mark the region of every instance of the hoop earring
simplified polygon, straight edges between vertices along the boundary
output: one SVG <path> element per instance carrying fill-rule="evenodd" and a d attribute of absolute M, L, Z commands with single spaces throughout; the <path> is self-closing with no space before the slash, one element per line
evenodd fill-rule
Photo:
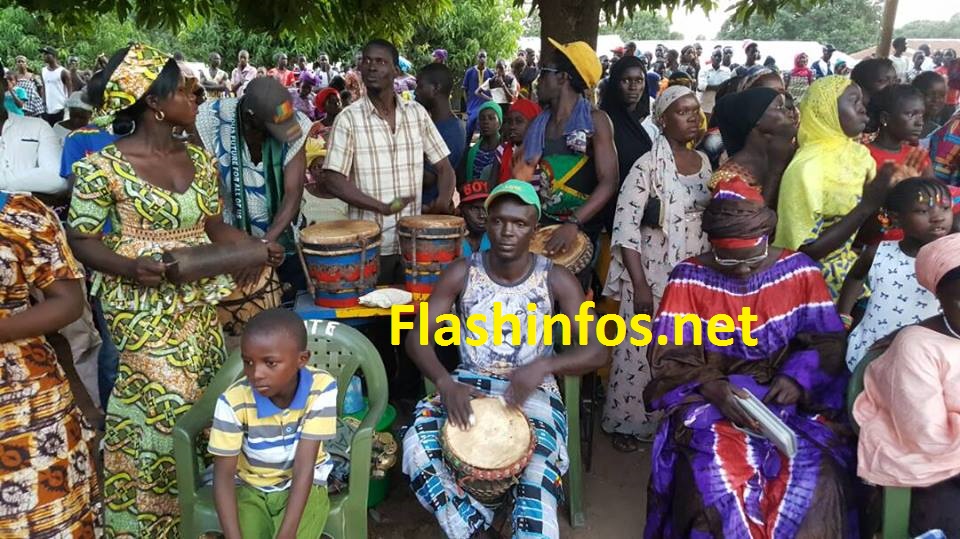
<path fill-rule="evenodd" d="M 164 121 L 165 117 L 165 113 L 161 110 L 157 110 L 154 114 L 155 119 L 159 122 L 160 122 Z"/>

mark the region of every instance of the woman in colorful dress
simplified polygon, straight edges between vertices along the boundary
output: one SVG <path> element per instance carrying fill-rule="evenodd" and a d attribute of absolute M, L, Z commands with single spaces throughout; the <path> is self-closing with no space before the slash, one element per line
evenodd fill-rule
<path fill-rule="evenodd" d="M 645 538 L 738 537 L 792 538 L 796 537 L 851 538 L 857 535 L 856 512 L 849 499 L 854 462 L 852 442 L 844 433 L 844 394 L 848 379 L 843 353 L 845 333 L 816 262 L 803 254 L 769 246 L 768 239 L 775 227 L 777 215 L 752 190 L 719 193 L 705 210 L 702 223 L 713 250 L 680 263 L 670 275 L 652 337 L 665 336 L 666 344 L 655 344 L 650 357 L 653 375 L 644 396 L 654 409 L 667 413 L 654 441 Z M 796 434 L 796 453 L 790 458 L 759 432 L 759 424 L 738 405 L 738 399 L 750 393 L 760 400 Z M 743 327 L 721 326 L 708 329 L 708 321 L 717 315 L 738 317 L 746 307 L 755 318 L 748 339 Z M 716 328 L 715 340 L 706 338 Z M 694 336 L 704 337 L 700 345 Z"/>
<path fill-rule="evenodd" d="M 57 331 L 80 317 L 83 305 L 82 270 L 69 250 L 58 217 L 40 201 L 28 195 L 0 192 L 0 258 L 3 262 L 0 274 L 0 349 L 0 454 L 4 455 L 0 463 L 0 537 L 15 539 L 36 537 L 81 538 L 95 537 L 100 524 L 98 497 L 99 490 L 90 443 L 94 435 L 89 423 L 82 415 L 54 350 L 43 336 Z M 31 290 L 41 290 L 44 300 L 32 306 Z M 87 398 L 81 387 L 76 398 Z"/>
<path fill-rule="evenodd" d="M 612 258 L 603 295 L 620 301 L 620 315 L 628 320 L 636 314 L 655 315 L 670 271 L 678 262 L 704 251 L 708 245 L 701 229 L 701 216 L 710 196 L 707 186 L 711 173 L 709 161 L 703 153 L 688 148 L 688 143 L 696 137 L 699 129 L 700 107 L 694 92 L 683 85 L 666 88 L 654 104 L 654 115 L 661 131 L 651 150 L 634 163 L 623 184 L 617 205 L 611 241 Z M 605 431 L 614 435 L 614 447 L 625 452 L 636 451 L 638 440 L 651 441 L 656 430 L 658 416 L 649 411 L 642 397 L 643 390 L 650 378 L 646 347 L 630 344 L 629 337 L 640 337 L 631 330 L 626 339 L 614 349 L 612 366 L 602 422 Z"/>
<path fill-rule="evenodd" d="M 782 174 L 795 152 L 794 140 L 796 133 L 796 128 L 786 108 L 785 96 L 771 88 L 759 87 L 728 95 L 719 100 L 715 108 L 713 117 L 719 128 L 729 159 L 714 172 L 710 182 L 711 191 L 725 190 L 730 183 L 741 183 L 763 197 L 766 205 L 772 209 L 776 208 Z"/>
<path fill-rule="evenodd" d="M 801 251 L 820 263 L 831 295 L 836 300 L 846 274 L 858 256 L 852 248 L 855 235 L 863 223 L 879 209 L 895 179 L 895 168 L 887 164 L 878 175 L 875 163 L 866 147 L 855 141 L 866 125 L 867 117 L 859 86 L 840 76 L 826 76 L 814 82 L 800 107 L 803 120 L 798 131 L 799 149 L 784 173 L 778 205 L 779 220 L 775 238 L 775 246 Z"/>
<path fill-rule="evenodd" d="M 192 126 L 197 110 L 192 92 L 175 61 L 148 46 L 135 45 L 116 53 L 100 76 L 90 81 L 90 95 L 100 99 L 102 113 L 115 115 L 114 133 L 125 133 L 118 141 L 74 165 L 76 180 L 69 217 L 73 251 L 88 268 L 94 270 L 91 293 L 99 297 L 109 329 L 121 356 L 117 379 L 108 404 L 104 459 L 105 473 L 106 532 L 109 537 L 179 537 L 179 514 L 172 433 L 175 422 L 201 394 L 225 358 L 224 341 L 215 305 L 232 291 L 232 279 L 223 275 L 177 286 L 163 278 L 166 267 L 158 257 L 169 249 L 220 242 L 256 241 L 222 222 L 216 161 L 199 147 L 174 139 L 174 128 Z M 282 248 L 272 242 L 269 246 L 271 266 L 283 261 Z M 109 218 L 113 231 L 102 237 L 103 226 Z"/>
<path fill-rule="evenodd" d="M 814 73 L 808 66 L 809 58 L 806 53 L 800 53 L 794 57 L 795 67 L 784 75 L 784 83 L 787 89 L 797 102 L 800 102 L 809 87 L 815 79 Z"/>

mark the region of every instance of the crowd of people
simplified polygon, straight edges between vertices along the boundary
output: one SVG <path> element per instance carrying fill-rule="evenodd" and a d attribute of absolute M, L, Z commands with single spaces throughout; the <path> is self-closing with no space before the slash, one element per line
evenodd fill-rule
<path fill-rule="evenodd" d="M 442 326 L 433 318 L 394 348 L 382 323 L 365 330 L 382 354 L 416 366 L 416 390 L 391 382 L 393 397 L 416 397 L 401 459 L 415 495 L 450 538 L 485 537 L 497 510 L 462 489 L 441 448 L 443 423 L 468 428 L 473 396 L 498 396 L 532 420 L 536 448 L 513 489 L 512 528 L 516 537 L 559 537 L 557 511 L 567 466 L 567 422 L 556 376 L 592 373 L 610 363 L 601 425 L 616 450 L 629 454 L 653 442 L 645 537 L 856 537 L 876 530 L 871 491 L 876 485 L 912 487 L 911 532 L 960 535 L 955 508 L 960 479 L 957 373 L 950 356 L 960 345 L 960 114 L 955 114 L 960 77 L 955 53 L 921 50 L 908 62 L 905 39 L 897 38 L 890 58 L 869 58 L 851 66 L 832 60 L 832 45 L 812 65 L 803 53 L 788 72 L 762 60 L 757 42 L 745 41 L 739 66 L 732 48 L 716 47 L 703 68 L 701 45 L 642 53 L 632 43 L 601 57 L 586 42 L 551 43 L 551 51 L 520 50 L 512 62 L 478 52 L 457 93 L 444 49 L 417 71 L 388 40 L 370 40 L 342 72 L 322 52 L 314 63 L 280 54 L 269 69 L 254 67 L 244 50 L 228 75 L 217 52 L 197 71 L 177 57 L 136 42 L 100 59 L 91 73 L 58 64 L 58 51 L 44 46 L 42 75 L 31 74 L 23 56 L 0 79 L 0 258 L 3 262 L 0 315 L 0 424 L 0 536 L 16 537 L 178 537 L 180 521 L 172 431 L 227 359 L 229 344 L 216 305 L 266 277 L 278 284 L 287 308 L 308 283 L 297 253 L 300 230 L 325 216 L 304 214 L 304 194 L 345 201 L 349 219 L 376 222 L 381 234 L 378 284 L 395 286 L 405 280 L 397 225 L 403 216 L 461 214 L 468 230 L 461 257 L 445 268 L 428 299 L 429 312 L 490 316 L 498 302 L 526 329 L 531 315 L 578 314 L 587 297 L 617 300 L 621 317 L 650 316 L 608 354 L 595 337 L 595 322 L 573 329 L 583 346 L 554 349 L 539 326 L 529 340 L 448 347 L 418 341 Z M 248 322 L 239 342 L 245 373 L 217 402 L 205 459 L 213 458 L 213 492 L 225 537 L 320 536 L 329 506 L 326 485 L 332 464 L 323 443 L 336 435 L 337 382 L 328 373 L 310 368 L 304 327 L 298 316 L 290 308 L 266 310 Z M 185 282 L 171 277 L 170 252 L 186 248 L 192 252 L 264 251 L 263 261 L 224 256 L 216 268 Z M 795 435 L 795 450 L 786 452 L 739 403 L 751 395 L 762 401 Z M 705 327 L 718 314 L 735 316 L 747 308 L 756 316 L 753 333 Z M 584 236 L 598 255 L 576 274 L 553 259 L 573 251 Z M 845 407 L 851 373 L 865 371 L 866 385 L 851 413 Z M 535 233 L 552 225 L 540 255 L 530 252 Z M 632 343 L 642 328 L 655 335 L 648 347 Z M 438 390 L 422 400 L 421 372 Z"/>

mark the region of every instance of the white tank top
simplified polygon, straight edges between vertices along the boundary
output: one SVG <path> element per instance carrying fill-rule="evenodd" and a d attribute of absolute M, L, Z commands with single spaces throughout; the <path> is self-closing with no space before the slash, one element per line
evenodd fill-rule
<path fill-rule="evenodd" d="M 65 68 L 61 66 L 51 71 L 48 67 L 44 66 L 42 70 L 42 75 L 44 87 L 44 94 L 47 113 L 55 113 L 64 109 L 67 98 L 66 92 L 66 88 L 61 78 Z"/>

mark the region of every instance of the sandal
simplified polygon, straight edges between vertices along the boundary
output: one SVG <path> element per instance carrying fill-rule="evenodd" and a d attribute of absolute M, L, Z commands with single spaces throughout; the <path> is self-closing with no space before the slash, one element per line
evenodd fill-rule
<path fill-rule="evenodd" d="M 626 434 L 614 434 L 612 438 L 612 445 L 618 452 L 627 453 L 636 452 L 639 448 L 639 443 L 635 436 Z"/>

